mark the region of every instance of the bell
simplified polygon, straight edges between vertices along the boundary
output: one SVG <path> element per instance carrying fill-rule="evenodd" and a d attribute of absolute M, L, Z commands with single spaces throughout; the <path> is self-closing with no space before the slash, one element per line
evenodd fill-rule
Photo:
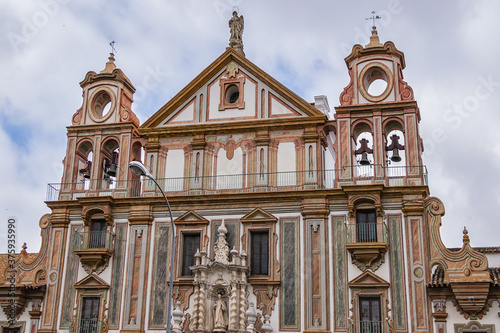
<path fill-rule="evenodd" d="M 114 163 L 112 163 L 107 171 L 107 174 L 112 177 L 116 177 L 116 175 L 117 165 Z"/>
<path fill-rule="evenodd" d="M 359 162 L 360 165 L 370 165 L 370 160 L 369 162 L 367 152 L 362 152 L 361 156 L 361 160 Z"/>
<path fill-rule="evenodd" d="M 91 175 L 92 163 L 91 161 L 87 161 L 86 163 L 86 167 L 85 168 L 80 170 L 80 171 L 85 179 L 90 179 Z"/>
<path fill-rule="evenodd" d="M 401 157 L 399 155 L 399 150 L 396 146 L 395 148 L 394 146 L 392 155 L 391 157 L 391 161 L 395 162 L 399 162 L 401 161 Z"/>

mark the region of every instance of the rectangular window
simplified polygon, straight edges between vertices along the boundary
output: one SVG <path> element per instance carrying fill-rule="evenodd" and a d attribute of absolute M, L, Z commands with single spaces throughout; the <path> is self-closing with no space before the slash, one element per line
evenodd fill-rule
<path fill-rule="evenodd" d="M 380 306 L 380 297 L 359 297 L 359 315 L 360 319 L 359 324 L 359 333 L 381 333 L 382 331 L 381 311 Z"/>
<path fill-rule="evenodd" d="M 373 210 L 362 210 L 356 211 L 356 228 L 357 242 L 377 242 L 377 231 L 376 216 L 376 212 L 373 208 Z"/>
<path fill-rule="evenodd" d="M 80 323 L 78 328 L 78 332 L 83 333 L 97 333 L 99 328 L 98 325 L 99 309 L 100 301 L 100 297 L 84 297 L 83 299 L 81 316 L 80 319 Z"/>
<path fill-rule="evenodd" d="M 269 233 L 266 229 L 266 231 L 251 231 L 251 275 L 268 275 L 269 248 L 268 237 L 269 239 Z"/>
<path fill-rule="evenodd" d="M 105 248 L 106 242 L 106 221 L 104 220 L 95 220 L 93 221 L 92 221 L 90 226 L 89 241 L 89 248 Z"/>
<path fill-rule="evenodd" d="M 5 333 L 20 333 L 20 328 L 18 327 L 13 328 L 5 327 L 4 326 L 3 331 Z"/>
<path fill-rule="evenodd" d="M 183 259 L 182 270 L 181 275 L 186 276 L 193 275 L 191 269 L 188 267 L 195 265 L 195 255 L 197 251 L 200 247 L 200 233 L 196 234 L 183 234 Z"/>

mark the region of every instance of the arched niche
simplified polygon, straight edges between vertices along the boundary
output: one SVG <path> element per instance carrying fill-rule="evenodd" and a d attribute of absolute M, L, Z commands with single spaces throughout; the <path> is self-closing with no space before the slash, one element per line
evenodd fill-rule
<path fill-rule="evenodd" d="M 77 167 L 76 168 L 74 176 L 74 181 L 78 184 L 83 184 L 84 187 L 88 186 L 88 181 L 92 175 L 93 151 L 93 142 L 89 139 L 82 139 L 77 145 L 75 157 L 76 160 L 75 163 Z"/>

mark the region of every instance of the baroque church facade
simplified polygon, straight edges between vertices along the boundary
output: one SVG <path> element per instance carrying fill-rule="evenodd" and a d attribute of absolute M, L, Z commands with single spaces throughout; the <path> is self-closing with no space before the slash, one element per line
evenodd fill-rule
<path fill-rule="evenodd" d="M 243 17 L 234 13 L 229 23 L 231 32 L 229 47 L 183 89 L 141 125 L 132 108 L 134 85 L 114 63 L 113 53 L 101 73 L 89 72 L 80 84 L 83 90 L 83 103 L 70 120 L 62 183 L 48 185 L 47 204 L 51 212 L 40 219 L 42 243 L 39 253 L 27 253 L 25 248 L 10 261 L 5 254 L 0 256 L 0 324 L 2 332 L 164 332 L 168 319 L 170 277 L 173 281 L 172 331 L 177 332 L 346 332 L 353 333 L 434 332 L 494 332 L 500 324 L 500 267 L 500 247 L 472 248 L 465 228 L 462 249 L 446 249 L 439 232 L 445 205 L 437 198 L 429 196 L 426 169 L 422 162 L 423 144 L 419 132 L 420 112 L 411 87 L 403 79 L 405 56 L 392 42 L 381 43 L 374 26 L 369 45 L 355 45 L 345 60 L 350 81 L 340 94 L 339 105 L 331 109 L 326 96 L 316 96 L 313 103 L 307 102 L 247 59 L 242 48 Z M 132 173 L 127 165 L 134 160 L 143 163 L 158 183 Z M 372 85 L 382 82 L 382 89 L 374 92 Z M 168 197 L 168 208 L 159 186 Z"/>

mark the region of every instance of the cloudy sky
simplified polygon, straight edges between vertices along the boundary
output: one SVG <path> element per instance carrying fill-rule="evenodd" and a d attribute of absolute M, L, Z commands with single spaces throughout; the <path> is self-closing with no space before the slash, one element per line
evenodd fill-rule
<path fill-rule="evenodd" d="M 392 40 L 405 55 L 407 67 L 404 73 L 405 79 L 413 88 L 422 116 L 420 127 L 425 146 L 424 159 L 428 169 L 431 195 L 441 198 L 447 208 L 441 232 L 446 246 L 459 247 L 462 243 L 462 228 L 467 225 L 473 246 L 500 246 L 500 228 L 496 211 L 500 205 L 500 130 L 500 68 L 498 64 L 500 24 L 500 4 L 497 0 L 453 1 L 414 0 L 366 1 L 204 0 L 83 1 L 71 0 L 33 0 L 29 1 L 1 1 L 0 6 L 0 170 L 0 243 L 4 241 L 8 216 L 16 217 L 18 225 L 18 251 L 22 242 L 28 242 L 28 252 L 37 252 L 40 245 L 38 223 L 40 217 L 48 211 L 44 203 L 47 183 L 60 183 L 66 140 L 66 126 L 70 125 L 72 116 L 82 103 L 80 83 L 88 71 L 102 71 L 110 51 L 109 42 L 116 41 L 116 63 L 128 76 L 137 89 L 133 108 L 142 123 L 225 50 L 229 36 L 228 23 L 234 5 L 245 18 L 244 43 L 246 57 L 311 103 L 315 95 L 327 95 L 331 107 L 339 105 L 338 97 L 349 80 L 344 60 L 355 43 L 367 44 L 371 22 L 365 20 L 373 10 L 383 18 L 377 22 L 381 42 Z"/>

